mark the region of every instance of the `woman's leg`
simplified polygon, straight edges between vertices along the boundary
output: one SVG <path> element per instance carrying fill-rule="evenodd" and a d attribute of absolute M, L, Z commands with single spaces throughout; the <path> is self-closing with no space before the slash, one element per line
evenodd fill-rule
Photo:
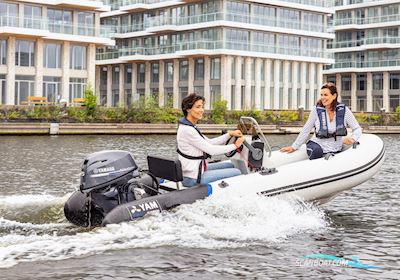
<path fill-rule="evenodd" d="M 183 181 L 182 182 L 183 186 L 188 187 L 192 187 L 196 185 L 197 185 L 197 179 L 195 179 L 188 177 L 183 177 Z"/>
<path fill-rule="evenodd" d="M 207 171 L 210 170 L 224 169 L 229 168 L 234 168 L 234 166 L 230 161 L 226 161 L 224 162 L 219 162 L 211 163 L 207 164 L 207 168 L 206 169 Z"/>
<path fill-rule="evenodd" d="M 226 178 L 237 176 L 241 174 L 240 170 L 236 168 L 226 168 L 224 169 L 208 170 L 202 174 L 201 180 L 201 184 L 205 184 Z"/>
<path fill-rule="evenodd" d="M 307 150 L 307 154 L 308 154 L 310 160 L 317 159 L 323 157 L 323 151 L 320 145 L 312 141 L 308 141 L 306 145 Z"/>

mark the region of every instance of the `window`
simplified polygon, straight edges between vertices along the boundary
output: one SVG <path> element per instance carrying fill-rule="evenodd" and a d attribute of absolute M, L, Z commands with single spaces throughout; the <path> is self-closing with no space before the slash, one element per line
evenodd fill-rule
<path fill-rule="evenodd" d="M 181 82 L 182 81 L 188 80 L 188 61 L 186 60 L 182 60 L 184 61 L 180 61 L 180 69 L 179 74 Z"/>
<path fill-rule="evenodd" d="M 16 51 L 15 55 L 16 57 L 16 61 L 15 62 L 17 66 L 34 66 L 34 55 L 35 43 L 30 41 L 26 41 L 18 40 L 16 43 Z"/>
<path fill-rule="evenodd" d="M 119 80 L 120 70 L 119 66 L 113 66 L 112 69 L 112 87 L 113 89 L 118 88 L 119 88 L 120 84 L 119 86 Z"/>
<path fill-rule="evenodd" d="M 221 100 L 221 86 L 219 85 L 214 85 L 210 86 L 210 98 L 211 102 L 210 106 L 212 110 L 213 108 L 213 104 L 216 102 Z"/>
<path fill-rule="evenodd" d="M 87 69 L 87 58 L 86 53 L 87 49 L 86 46 L 72 45 L 71 44 L 70 51 L 70 69 L 83 70 Z"/>
<path fill-rule="evenodd" d="M 357 74 L 357 90 L 363 91 L 366 90 L 366 75 L 364 74 Z"/>
<path fill-rule="evenodd" d="M 7 62 L 6 57 L 7 59 L 7 41 L 5 40 L 0 40 L 0 64 L 6 64 Z"/>
<path fill-rule="evenodd" d="M 374 74 L 373 75 L 373 90 L 382 90 L 383 88 L 383 74 L 381 73 L 376 73 Z"/>
<path fill-rule="evenodd" d="M 131 84 L 132 82 L 132 64 L 126 64 L 125 67 L 125 84 Z M 129 102 L 128 104 L 130 104 Z"/>
<path fill-rule="evenodd" d="M 349 75 L 343 75 L 341 80 L 342 84 L 342 91 L 350 91 L 351 89 L 351 76 Z"/>
<path fill-rule="evenodd" d="M 235 79 L 236 71 L 236 57 L 232 57 L 231 62 L 231 79 Z"/>
<path fill-rule="evenodd" d="M 53 43 L 47 43 L 44 45 L 43 52 L 43 66 L 46 68 L 60 68 L 61 66 L 61 44 Z"/>
<path fill-rule="evenodd" d="M 157 63 L 152 63 L 151 66 L 152 72 L 152 76 L 151 81 L 154 83 L 158 83 L 159 81 L 159 64 Z"/>
<path fill-rule="evenodd" d="M 70 78 L 69 93 L 69 100 L 70 104 L 72 102 L 74 98 L 81 98 L 83 97 L 83 93 L 86 86 L 86 79 L 80 78 Z"/>
<path fill-rule="evenodd" d="M 145 81 L 145 64 L 143 63 L 141 63 L 137 65 L 137 82 L 140 83 L 144 83 Z"/>
<path fill-rule="evenodd" d="M 211 59 L 211 79 L 214 80 L 219 80 L 220 78 L 221 65 L 220 58 L 215 58 Z M 231 71 L 235 71 L 234 67 Z"/>
<path fill-rule="evenodd" d="M 173 106 L 173 88 L 171 87 L 167 87 L 165 88 L 164 89 L 164 107 L 172 108 Z"/>
<path fill-rule="evenodd" d="M 24 7 L 24 27 L 29 28 L 35 28 L 40 29 L 42 24 L 42 18 L 41 20 L 42 12 L 41 7 L 35 6 L 33 6 L 25 4 Z"/>
<path fill-rule="evenodd" d="M 44 76 L 43 79 L 43 96 L 46 97 L 49 102 L 53 102 L 53 103 L 57 102 L 60 98 L 59 93 L 60 95 L 61 78 L 59 77 Z"/>
<path fill-rule="evenodd" d="M 18 5 L 16 4 L 6 3 L 2 1 L 1 3 L 0 1 L 0 26 L 11 26 L 15 27 L 18 26 Z"/>
<path fill-rule="evenodd" d="M 93 36 L 94 34 L 94 14 L 89 12 L 78 12 L 78 34 L 80 35 L 89 36 Z"/>
<path fill-rule="evenodd" d="M 1 75 L 0 73 L 0 104 L 6 104 L 6 79 L 5 75 Z"/>
<path fill-rule="evenodd" d="M 181 104 L 181 103 L 184 97 L 185 98 L 188 94 L 188 87 L 179 87 L 179 102 L 177 103 Z"/>
<path fill-rule="evenodd" d="M 204 59 L 200 58 L 201 59 L 195 59 L 194 62 L 195 66 L 194 64 L 195 69 L 194 74 L 194 79 L 197 80 L 204 80 Z"/>
<path fill-rule="evenodd" d="M 390 76 L 390 89 L 400 89 L 400 73 L 391 73 Z"/>
<path fill-rule="evenodd" d="M 72 11 L 55 9 L 50 9 L 50 7 L 47 11 L 48 25 L 49 30 L 52 32 L 57 33 L 61 33 L 72 34 L 73 32 Z"/>
<path fill-rule="evenodd" d="M 34 94 L 34 76 L 24 76 L 16 75 L 15 78 L 15 104 L 18 105 L 23 101 L 26 101 L 28 96 L 33 96 Z"/>
<path fill-rule="evenodd" d="M 173 62 L 169 62 L 165 63 L 165 81 L 168 82 L 172 82 L 173 80 L 173 73 L 174 71 L 173 66 Z"/>

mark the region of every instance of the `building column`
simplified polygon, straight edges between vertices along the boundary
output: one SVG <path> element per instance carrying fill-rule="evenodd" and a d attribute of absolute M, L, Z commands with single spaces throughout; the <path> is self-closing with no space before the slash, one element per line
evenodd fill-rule
<path fill-rule="evenodd" d="M 306 106 L 306 79 L 307 63 L 305 62 L 301 62 L 300 85 L 300 100 L 299 107 L 303 107 L 305 110 Z"/>
<path fill-rule="evenodd" d="M 276 59 L 275 61 L 274 59 L 274 70 L 273 68 L 274 74 L 274 103 L 272 108 L 275 109 L 281 109 L 279 106 L 280 102 L 280 98 L 279 94 L 280 88 L 280 67 L 282 67 L 282 64 L 280 60 Z"/>
<path fill-rule="evenodd" d="M 253 58 L 247 57 L 245 59 L 245 88 L 244 109 L 249 110 L 247 109 L 252 109 L 251 102 L 251 94 L 252 74 L 252 66 Z"/>
<path fill-rule="evenodd" d="M 385 71 L 384 73 L 383 71 L 383 108 L 385 108 L 386 112 L 389 112 L 390 108 L 389 97 L 389 85 L 390 77 L 389 72 Z"/>
<path fill-rule="evenodd" d="M 336 74 L 336 87 L 339 94 L 339 96 L 338 101 L 340 102 L 341 101 L 342 89 L 341 74 L 337 73 L 339 74 Z"/>
<path fill-rule="evenodd" d="M 43 96 L 43 44 L 44 44 L 42 39 L 37 39 L 35 43 L 35 87 L 34 96 Z"/>
<path fill-rule="evenodd" d="M 188 58 L 188 94 L 194 93 L 194 70 L 195 72 L 194 65 L 194 59 L 192 58 Z"/>
<path fill-rule="evenodd" d="M 101 33 L 100 35 L 100 29 L 101 25 L 100 20 L 100 14 L 99 12 L 95 12 L 94 19 L 95 33 L 95 37 L 100 37 Z"/>
<path fill-rule="evenodd" d="M 132 80 L 131 87 L 131 95 L 132 103 L 139 101 L 139 96 L 137 93 L 137 63 L 132 63 L 132 75 L 131 82 Z"/>
<path fill-rule="evenodd" d="M 159 98 L 158 103 L 160 107 L 163 107 L 167 104 L 164 104 L 165 99 L 164 95 L 165 95 L 164 89 L 165 73 L 165 64 L 163 60 L 160 60 L 159 63 L 159 79 L 158 83 L 159 87 Z"/>
<path fill-rule="evenodd" d="M 125 89 L 125 66 L 124 64 L 120 64 L 119 67 L 119 107 L 124 107 L 126 103 L 127 104 L 126 100 Z"/>
<path fill-rule="evenodd" d="M 255 63 L 256 63 L 255 68 L 255 109 L 260 110 L 264 109 L 262 108 L 261 107 L 261 74 L 262 76 L 261 70 L 261 66 L 263 62 L 261 58 L 256 58 Z"/>
<path fill-rule="evenodd" d="M 357 105 L 357 94 L 356 96 L 357 88 L 357 77 L 356 73 L 351 73 L 351 109 L 352 111 L 356 111 L 358 110 Z"/>
<path fill-rule="evenodd" d="M 112 107 L 112 81 L 113 69 L 112 65 L 108 65 L 107 68 L 107 99 L 106 106 L 108 107 Z"/>
<path fill-rule="evenodd" d="M 88 79 L 87 80 L 87 84 L 89 84 L 93 87 L 91 88 L 95 87 L 96 73 L 96 45 L 94 44 L 89 44 L 88 48 L 87 63 L 87 75 Z"/>
<path fill-rule="evenodd" d="M 288 61 L 284 61 L 283 64 L 283 98 L 282 105 L 283 105 L 281 109 L 287 109 L 289 108 L 288 104 L 289 94 L 292 94 L 287 91 L 289 91 L 288 86 L 291 81 L 289 81 L 289 71 L 291 71 L 290 66 L 290 62 Z"/>
<path fill-rule="evenodd" d="M 95 78 L 94 93 L 96 97 L 97 103 L 99 106 L 100 104 L 100 92 L 101 74 L 101 70 L 103 66 L 101 65 L 97 66 L 94 67 L 96 67 L 95 74 Z"/>
<path fill-rule="evenodd" d="M 18 14 L 19 16 L 17 20 L 18 20 L 18 26 L 22 28 L 24 27 L 24 5 L 25 5 L 24 3 L 20 3 L 18 6 Z"/>
<path fill-rule="evenodd" d="M 146 62 L 145 63 L 145 96 L 146 98 L 150 96 L 151 94 L 150 90 L 151 76 L 152 71 L 151 67 L 151 63 L 148 61 Z"/>
<path fill-rule="evenodd" d="M 315 78 L 316 72 L 315 65 L 316 67 L 315 63 L 310 63 L 309 72 L 309 82 L 308 80 L 309 86 L 309 100 L 308 108 L 310 108 L 311 109 L 316 103 L 317 96 L 315 96 L 315 82 L 316 84 Z"/>
<path fill-rule="evenodd" d="M 298 80 L 298 63 L 300 62 L 294 61 L 292 64 L 292 93 L 288 93 L 291 94 L 292 94 L 292 105 L 290 109 L 297 109 L 298 107 L 299 102 L 297 94 Z"/>
<path fill-rule="evenodd" d="M 211 67 L 210 62 L 211 64 L 210 58 L 209 56 L 205 56 L 204 59 L 204 94 L 205 100 L 209 101 L 205 103 L 205 109 L 208 110 L 210 109 L 213 101 L 211 100 L 210 89 L 210 83 L 211 71 Z"/>
<path fill-rule="evenodd" d="M 74 11 L 73 12 L 73 19 L 72 24 L 73 34 L 76 35 L 78 34 L 78 25 L 79 27 L 78 18 L 78 11 L 76 10 Z"/>
<path fill-rule="evenodd" d="M 2 93 L 6 95 L 6 105 L 16 105 L 15 102 L 15 56 L 16 42 L 16 38 L 14 37 L 9 37 L 7 41 L 7 65 L 6 86 L 6 93 Z"/>
<path fill-rule="evenodd" d="M 221 93 L 221 99 L 227 101 L 227 107 L 229 111 L 232 107 L 231 100 L 231 84 L 232 86 L 231 77 L 231 71 L 235 71 L 235 69 L 231 69 L 232 59 L 235 59 L 231 56 L 226 56 L 222 55 L 220 59 L 221 59 L 221 63 L 220 68 L 221 72 L 220 73 Z"/>
<path fill-rule="evenodd" d="M 73 100 L 69 100 L 69 95 L 70 65 L 70 42 L 66 41 L 64 41 L 62 48 L 62 75 L 61 98 L 70 103 Z"/>
<path fill-rule="evenodd" d="M 264 97 L 264 108 L 262 109 L 271 109 L 273 108 L 273 104 L 270 104 L 270 98 L 271 94 L 274 94 L 270 91 L 271 85 L 270 75 L 271 63 L 272 63 L 270 59 L 268 59 L 264 61 L 264 70 L 265 68 L 264 75 L 265 90 Z"/>
<path fill-rule="evenodd" d="M 372 84 L 373 86 L 372 79 L 372 74 L 373 73 L 369 72 L 367 74 L 367 84 L 366 88 L 367 92 L 367 112 L 371 112 L 373 111 L 372 92 Z"/>
<path fill-rule="evenodd" d="M 173 62 L 173 108 L 179 109 L 179 87 L 179 61 L 178 59 L 174 59 Z"/>
<path fill-rule="evenodd" d="M 316 84 L 317 90 L 317 94 L 316 99 L 319 99 L 320 91 L 319 91 L 322 86 L 323 82 L 323 64 L 316 64 L 317 77 Z"/>
<path fill-rule="evenodd" d="M 235 110 L 242 110 L 241 97 L 241 86 L 242 82 L 241 73 L 241 69 L 242 57 L 236 56 L 235 69 Z"/>

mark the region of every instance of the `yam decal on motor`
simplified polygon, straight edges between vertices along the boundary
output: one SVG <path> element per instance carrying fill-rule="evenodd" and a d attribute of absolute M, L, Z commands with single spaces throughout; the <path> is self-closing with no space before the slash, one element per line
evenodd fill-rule
<path fill-rule="evenodd" d="M 132 219 L 144 216 L 147 212 L 157 210 L 161 211 L 162 209 L 160 205 L 157 200 L 153 200 L 155 201 L 150 201 L 130 206 L 127 207 L 129 212 L 130 212 Z"/>

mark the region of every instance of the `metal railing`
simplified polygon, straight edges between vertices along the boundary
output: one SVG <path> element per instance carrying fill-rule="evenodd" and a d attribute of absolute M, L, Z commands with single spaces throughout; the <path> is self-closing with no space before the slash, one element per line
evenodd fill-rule
<path fill-rule="evenodd" d="M 333 64 L 326 67 L 326 70 L 332 69 L 351 68 L 364 68 L 381 67 L 385 67 L 400 66 L 400 60 L 375 60 L 373 61 L 350 61 L 336 62 Z"/>
<path fill-rule="evenodd" d="M 339 19 L 335 18 L 333 22 L 334 26 L 348 25 L 352 24 L 357 25 L 372 24 L 376 23 L 393 22 L 397 22 L 400 20 L 400 16 L 399 14 L 395 14 L 393 15 L 387 15 L 375 17 L 357 18 L 347 18 Z"/>
<path fill-rule="evenodd" d="M 0 15 L 0 26 L 4 26 L 26 28 L 33 29 L 46 30 L 53 33 L 74 34 L 72 35 L 90 36 L 109 37 L 113 35 L 112 27 L 108 26 L 104 26 L 97 28 L 91 25 L 81 25 L 83 24 L 74 25 L 68 22 L 51 20 L 41 18 L 25 17 L 20 18 L 20 17 Z"/>
<path fill-rule="evenodd" d="M 328 48 L 341 48 L 356 47 L 365 45 L 384 44 L 399 44 L 400 42 L 400 38 L 398 37 L 373 37 L 369 38 L 365 38 L 361 40 L 351 41 L 342 41 L 338 42 L 334 41 L 332 42 L 328 42 Z"/>
<path fill-rule="evenodd" d="M 272 45 L 268 45 L 260 43 L 258 44 L 235 41 L 231 41 L 193 41 L 183 42 L 171 45 L 148 47 L 122 48 L 118 50 L 107 52 L 99 52 L 95 55 L 97 60 L 115 59 L 122 56 L 139 55 L 158 55 L 175 53 L 180 51 L 205 49 L 209 50 L 226 49 L 255 52 L 273 53 L 278 54 L 300 56 L 327 58 L 333 58 L 333 55 L 322 49 L 312 49 L 288 47 L 279 47 Z"/>

